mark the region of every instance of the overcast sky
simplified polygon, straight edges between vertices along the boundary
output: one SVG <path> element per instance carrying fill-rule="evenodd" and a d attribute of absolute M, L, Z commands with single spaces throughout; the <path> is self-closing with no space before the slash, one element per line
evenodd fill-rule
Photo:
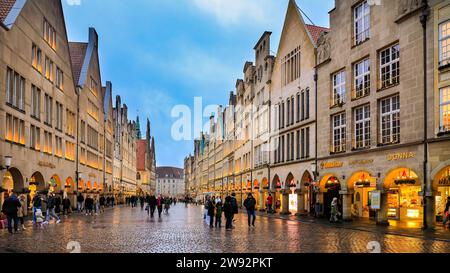
<path fill-rule="evenodd" d="M 156 136 L 157 166 L 173 166 L 182 167 L 184 157 L 193 152 L 193 141 L 175 141 L 171 136 L 171 128 L 176 119 L 171 117 L 171 111 L 174 106 L 181 104 L 193 107 L 194 97 L 203 97 L 203 105 L 216 104 L 227 105 L 229 92 L 235 89 L 236 79 L 243 77 L 242 71 L 245 60 L 254 61 L 253 47 L 264 31 L 272 31 L 272 51 L 275 56 L 286 11 L 288 0 L 90 0 L 63 0 L 69 41 L 88 41 L 88 27 L 95 27 L 99 35 L 100 62 L 103 81 L 112 80 L 114 95 L 120 95 L 129 108 L 129 118 L 134 120 L 138 112 L 141 120 L 141 130 L 145 136 L 145 119 L 149 117 L 152 124 L 152 135 Z M 300 7 L 316 25 L 329 27 L 328 11 L 334 7 L 334 0 L 296 0 Z"/>

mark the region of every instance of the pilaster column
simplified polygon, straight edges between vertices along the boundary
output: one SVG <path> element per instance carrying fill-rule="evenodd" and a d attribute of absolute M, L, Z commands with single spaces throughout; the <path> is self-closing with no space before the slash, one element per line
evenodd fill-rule
<path fill-rule="evenodd" d="M 281 213 L 279 214 L 286 215 L 290 214 L 289 209 L 289 191 L 287 190 L 282 190 L 281 192 L 282 196 Z"/>
<path fill-rule="evenodd" d="M 428 193 L 426 197 L 424 197 L 428 199 L 426 201 L 427 207 L 424 209 L 428 210 L 426 212 L 426 222 L 429 229 L 434 229 L 436 226 L 436 197 L 439 193 L 437 191 L 433 191 L 429 193 Z"/>
<path fill-rule="evenodd" d="M 352 195 L 354 193 L 346 191 L 341 191 L 340 193 L 342 196 L 343 203 L 343 207 L 342 216 L 344 221 L 352 221 L 352 216 L 351 209 L 352 203 L 351 205 Z"/>
<path fill-rule="evenodd" d="M 259 211 L 265 211 L 265 203 L 264 196 L 265 192 L 264 191 L 260 191 L 259 194 L 259 201 L 258 199 L 259 205 Z"/>
<path fill-rule="evenodd" d="M 380 210 L 377 211 L 377 216 L 376 221 L 377 225 L 384 225 L 388 226 L 389 224 L 388 218 L 387 215 L 388 203 L 387 192 L 384 190 L 382 190 L 381 193 L 381 203 Z"/>
<path fill-rule="evenodd" d="M 296 189 L 297 199 L 297 216 L 302 216 L 306 214 L 305 212 L 304 199 L 304 192 L 300 189 Z"/>

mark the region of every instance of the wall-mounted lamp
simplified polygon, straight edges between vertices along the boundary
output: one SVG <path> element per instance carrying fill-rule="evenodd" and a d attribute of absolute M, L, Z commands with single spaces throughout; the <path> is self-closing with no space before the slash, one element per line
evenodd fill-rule
<path fill-rule="evenodd" d="M 11 166 L 12 156 L 5 156 L 5 166 L 0 166 L 0 170 L 9 170 L 9 169 Z"/>

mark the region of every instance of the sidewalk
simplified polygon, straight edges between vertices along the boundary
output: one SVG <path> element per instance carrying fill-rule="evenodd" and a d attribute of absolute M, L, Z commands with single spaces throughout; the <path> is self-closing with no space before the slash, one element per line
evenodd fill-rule
<path fill-rule="evenodd" d="M 428 240 L 434 240 L 450 242 L 450 230 L 445 230 L 442 226 L 438 226 L 433 230 L 423 230 L 419 228 L 408 228 L 401 225 L 395 226 L 377 226 L 373 220 L 354 220 L 349 222 L 331 223 L 326 218 L 315 218 L 311 216 L 282 215 L 278 213 L 272 214 L 268 214 L 264 212 L 257 212 L 257 216 L 291 221 L 295 221 L 307 224 L 314 224 L 331 227 L 362 231 L 374 233 L 379 233 L 418 238 Z M 245 209 L 240 211 L 245 214 Z"/>

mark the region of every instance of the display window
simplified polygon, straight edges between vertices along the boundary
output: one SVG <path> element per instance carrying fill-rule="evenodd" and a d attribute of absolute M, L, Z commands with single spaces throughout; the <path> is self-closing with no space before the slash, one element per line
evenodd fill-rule
<path fill-rule="evenodd" d="M 433 187 L 437 192 L 435 199 L 435 203 L 436 219 L 437 222 L 442 222 L 445 217 L 445 213 L 444 213 L 448 198 L 450 197 L 450 165 L 439 172 L 436 176 L 433 182 Z"/>

